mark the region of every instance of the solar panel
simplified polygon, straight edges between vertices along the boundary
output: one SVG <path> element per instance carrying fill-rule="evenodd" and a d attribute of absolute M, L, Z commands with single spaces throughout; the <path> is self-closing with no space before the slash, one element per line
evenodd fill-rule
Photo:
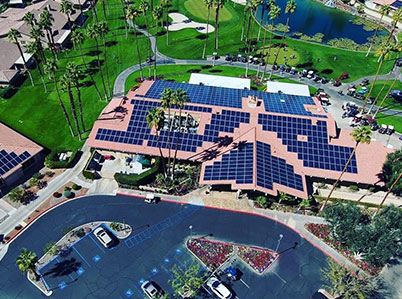
<path fill-rule="evenodd" d="M 29 152 L 25 151 L 19 155 L 18 155 L 14 152 L 10 152 L 10 153 L 4 150 L 0 150 L 0 176 L 4 175 L 6 173 L 27 159 L 31 156 Z"/>
<path fill-rule="evenodd" d="M 402 7 L 402 2 L 400 1 L 396 1 L 392 3 L 391 6 L 397 9 L 401 7 Z"/>

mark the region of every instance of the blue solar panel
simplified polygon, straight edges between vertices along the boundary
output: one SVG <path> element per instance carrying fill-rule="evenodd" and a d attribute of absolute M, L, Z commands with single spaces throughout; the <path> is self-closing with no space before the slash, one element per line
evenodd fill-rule
<path fill-rule="evenodd" d="M 281 158 L 275 157 L 271 155 L 271 149 L 270 145 L 261 142 L 257 142 L 257 185 L 261 187 L 273 190 L 273 182 L 294 189 L 303 191 L 303 184 L 302 177 L 299 175 L 294 173 L 294 169 L 292 165 L 287 164 L 285 160 Z"/>
<path fill-rule="evenodd" d="M 401 7 L 402 7 L 402 2 L 400 1 L 396 1 L 392 3 L 391 6 L 397 8 L 397 9 Z"/>
<path fill-rule="evenodd" d="M 255 96 L 264 101 L 265 110 L 271 112 L 313 116 L 325 118 L 325 115 L 315 115 L 305 109 L 304 105 L 315 105 L 315 103 L 311 97 L 262 92 L 253 90 L 237 89 L 199 85 L 169 81 L 155 81 L 145 95 L 137 95 L 137 96 L 155 99 L 160 99 L 162 93 L 165 88 L 170 88 L 174 90 L 180 88 L 187 91 L 187 94 L 190 98 L 192 103 L 204 104 L 227 107 L 238 108 L 242 108 L 242 98 L 250 96 Z"/>
<path fill-rule="evenodd" d="M 253 164 L 254 156 L 253 143 L 246 143 L 241 145 L 237 148 L 232 150 L 227 154 L 222 155 L 222 160 L 219 162 L 215 162 L 211 165 L 205 167 L 204 178 L 205 181 L 212 181 L 219 180 L 223 181 L 230 180 L 235 180 L 237 184 L 249 184 L 253 183 Z"/>
<path fill-rule="evenodd" d="M 328 144 L 327 123 L 324 121 L 317 121 L 317 125 L 313 125 L 310 119 L 306 119 L 272 115 L 259 114 L 258 124 L 262 125 L 264 131 L 271 131 L 277 133 L 277 137 L 281 139 L 283 144 L 287 146 L 288 151 L 297 153 L 300 160 L 303 160 L 303 166 L 308 167 L 338 171 L 342 171 L 353 150 L 351 147 L 337 146 Z M 356 156 L 354 155 L 346 171 L 352 173 L 357 173 L 357 165 Z M 298 136 L 308 137 L 306 141 L 302 141 L 298 140 Z"/>
<path fill-rule="evenodd" d="M 25 150 L 22 154 L 18 155 L 14 152 L 10 152 L 10 153 L 4 150 L 0 150 L 0 176 L 4 175 L 6 173 L 27 159 L 32 155 L 26 151 Z"/>

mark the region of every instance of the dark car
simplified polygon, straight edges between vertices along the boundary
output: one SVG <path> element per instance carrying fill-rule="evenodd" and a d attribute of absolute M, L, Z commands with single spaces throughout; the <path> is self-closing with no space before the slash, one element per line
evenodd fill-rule
<path fill-rule="evenodd" d="M 230 55 L 231 54 L 226 54 L 225 59 L 225 61 L 231 61 L 232 59 Z"/>
<path fill-rule="evenodd" d="M 334 83 L 333 82 L 333 86 L 338 87 L 339 85 L 340 87 L 342 83 L 341 83 L 340 79 L 336 79 Z"/>
<path fill-rule="evenodd" d="M 395 64 L 397 67 L 401 67 L 402 65 L 402 58 L 398 58 L 395 62 Z"/>
<path fill-rule="evenodd" d="M 326 76 L 322 77 L 321 82 L 322 84 L 326 84 L 328 81 L 326 77 L 324 77 Z"/>
<path fill-rule="evenodd" d="M 346 72 L 342 73 L 342 74 L 339 79 L 341 80 L 348 79 L 349 78 L 349 74 Z"/>
<path fill-rule="evenodd" d="M 369 84 L 369 80 L 367 79 L 363 79 L 361 83 L 361 86 L 367 86 Z"/>
<path fill-rule="evenodd" d="M 232 55 L 231 61 L 234 62 L 236 62 L 238 59 L 237 55 L 233 54 L 235 55 Z"/>

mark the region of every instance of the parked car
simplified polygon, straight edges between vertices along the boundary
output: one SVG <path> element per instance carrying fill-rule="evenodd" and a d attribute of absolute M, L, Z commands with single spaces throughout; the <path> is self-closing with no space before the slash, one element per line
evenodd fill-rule
<path fill-rule="evenodd" d="M 326 77 L 324 75 L 321 80 L 321 83 L 324 84 L 328 83 L 328 81 Z"/>
<path fill-rule="evenodd" d="M 388 128 L 387 125 L 383 124 L 382 124 L 378 131 L 380 134 L 385 134 L 386 133 Z"/>
<path fill-rule="evenodd" d="M 231 54 L 226 54 L 225 59 L 225 61 L 231 61 L 232 59 L 230 55 Z"/>
<path fill-rule="evenodd" d="M 395 62 L 395 64 L 397 67 L 401 67 L 402 65 L 402 58 L 398 58 Z"/>
<path fill-rule="evenodd" d="M 307 76 L 305 76 L 309 79 L 312 79 L 314 75 L 314 71 L 313 70 L 309 70 L 311 71 L 308 71 Z"/>
<path fill-rule="evenodd" d="M 333 86 L 338 87 L 339 85 L 340 87 L 342 83 L 341 83 L 340 79 L 336 79 L 334 83 L 333 82 Z"/>
<path fill-rule="evenodd" d="M 369 79 L 363 79 L 361 83 L 361 86 L 365 86 L 369 85 Z"/>
<path fill-rule="evenodd" d="M 312 297 L 309 298 L 311 299 L 335 299 L 335 297 L 333 296 L 325 290 L 323 289 L 319 289 L 318 291 L 314 293 Z"/>
<path fill-rule="evenodd" d="M 307 77 L 308 73 L 309 72 L 305 69 L 304 68 L 301 74 L 303 77 Z"/>
<path fill-rule="evenodd" d="M 393 125 L 388 125 L 388 127 L 386 133 L 387 135 L 391 135 L 395 132 L 394 127 Z"/>
<path fill-rule="evenodd" d="M 100 227 L 99 227 L 95 229 L 94 234 L 97 238 L 102 244 L 103 246 L 107 248 L 111 246 L 113 243 L 113 241 L 109 235 L 104 228 Z"/>
<path fill-rule="evenodd" d="M 294 75 L 298 72 L 297 71 L 295 67 L 291 67 L 290 74 Z"/>
<path fill-rule="evenodd" d="M 162 295 L 161 289 L 160 291 L 157 286 L 154 282 L 150 281 L 145 281 L 141 286 L 141 288 L 148 298 L 152 299 L 155 298 L 159 298 L 160 295 Z"/>
<path fill-rule="evenodd" d="M 229 289 L 220 281 L 215 277 L 211 277 L 206 283 L 213 293 L 221 299 L 228 299 L 233 298 L 233 295 Z"/>
<path fill-rule="evenodd" d="M 342 73 L 342 74 L 339 79 L 342 80 L 348 79 L 349 78 L 349 74 L 346 72 Z"/>

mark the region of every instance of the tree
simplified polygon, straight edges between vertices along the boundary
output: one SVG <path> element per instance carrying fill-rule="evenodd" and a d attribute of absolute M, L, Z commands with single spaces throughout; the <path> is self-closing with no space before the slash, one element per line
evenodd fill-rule
<path fill-rule="evenodd" d="M 24 193 L 19 187 L 15 187 L 8 193 L 8 197 L 11 201 L 16 202 L 20 202 L 24 197 Z"/>
<path fill-rule="evenodd" d="M 171 114 L 171 107 L 173 103 L 175 95 L 175 93 L 172 89 L 168 88 L 165 88 L 162 92 L 160 101 L 162 102 L 160 103 L 163 108 L 168 110 L 168 161 L 167 168 L 168 174 L 170 174 L 171 158 L 171 132 L 173 121 L 172 123 Z"/>
<path fill-rule="evenodd" d="M 34 40 L 37 45 L 39 56 L 40 54 L 41 61 L 44 65 L 46 63 L 46 59 L 43 48 L 41 40 L 44 35 L 40 26 L 41 25 L 36 25 L 32 27 L 30 31 L 30 37 Z"/>
<path fill-rule="evenodd" d="M 262 208 L 264 209 L 268 208 L 268 200 L 266 196 L 258 196 L 256 199 L 256 203 Z"/>
<path fill-rule="evenodd" d="M 161 0 L 161 4 L 163 7 L 163 5 L 165 6 L 166 18 L 166 45 L 170 44 L 169 43 L 169 18 L 168 16 L 169 12 L 168 8 L 170 0 Z M 208 31 L 208 28 L 207 29 Z"/>
<path fill-rule="evenodd" d="M 79 80 L 81 73 L 77 66 L 74 62 L 69 62 L 66 67 L 67 73 L 69 77 L 70 77 L 72 81 L 72 85 L 73 85 L 76 91 L 77 98 L 81 123 L 83 132 L 87 131 L 85 130 L 85 124 L 83 116 L 83 112 L 81 94 L 80 85 Z"/>
<path fill-rule="evenodd" d="M 289 0 L 287 3 L 285 11 L 286 14 L 288 14 L 286 23 L 285 28 L 288 28 L 289 24 L 290 16 L 295 12 L 296 8 L 296 2 L 293 0 Z M 277 55 L 275 56 L 273 65 L 276 65 L 277 60 L 279 56 L 279 54 L 283 46 L 284 46 L 285 30 L 282 32 L 281 43 L 279 47 Z M 272 67 L 269 79 L 271 79 L 273 74 L 273 69 Z"/>
<path fill-rule="evenodd" d="M 26 52 L 31 54 L 34 56 L 32 56 L 36 63 L 40 76 L 42 82 L 44 87 L 45 93 L 47 92 L 47 88 L 45 82 L 43 73 L 40 66 L 39 60 L 37 56 L 37 55 L 40 51 L 39 46 L 39 44 L 35 41 L 27 44 L 26 48 Z"/>
<path fill-rule="evenodd" d="M 391 9 L 390 5 L 384 5 L 380 7 L 379 11 L 381 16 L 379 22 L 376 27 L 374 36 L 373 37 L 371 40 L 366 56 L 367 57 L 370 53 L 372 47 L 376 37 L 379 29 L 382 23 L 382 22 L 384 15 L 387 16 L 388 16 L 391 10 Z"/>
<path fill-rule="evenodd" d="M 80 31 L 78 30 L 74 30 L 72 34 L 72 35 L 71 39 L 75 46 L 78 47 L 80 54 L 82 62 L 87 71 L 88 72 L 91 79 L 92 83 L 94 86 L 97 94 L 99 98 L 99 100 L 102 100 L 102 97 L 94 79 L 93 75 L 91 70 L 88 70 L 84 57 L 82 49 L 82 43 L 84 42 L 85 38 L 84 34 Z"/>
<path fill-rule="evenodd" d="M 146 119 L 149 128 L 155 128 L 156 140 L 157 140 L 158 148 L 159 150 L 162 163 L 164 174 L 166 178 L 166 167 L 163 154 L 161 148 L 161 146 L 159 138 L 159 131 L 163 126 L 165 117 L 164 112 L 163 110 L 156 108 L 149 109 Z"/>
<path fill-rule="evenodd" d="M 266 53 L 265 58 L 265 62 L 264 71 L 263 71 L 261 76 L 261 80 L 263 80 L 265 75 L 271 51 L 272 43 L 272 39 L 275 22 L 276 19 L 279 18 L 281 10 L 281 8 L 273 3 L 275 3 L 273 0 L 269 5 L 270 11 L 269 9 L 269 14 L 271 22 L 270 38 L 269 43 L 268 51 Z M 262 50 L 265 51 L 265 49 Z"/>
<path fill-rule="evenodd" d="M 155 36 L 154 55 L 154 80 L 156 80 L 157 76 L 156 57 L 157 59 L 156 53 L 157 55 L 157 43 L 158 29 L 159 21 L 161 18 L 163 14 L 162 8 L 159 6 L 155 6 L 152 12 L 153 19 L 156 21 L 156 31 Z"/>
<path fill-rule="evenodd" d="M 256 12 L 257 8 L 261 5 L 262 1 L 263 0 L 251 0 L 251 10 L 250 17 L 248 18 L 252 18 L 252 15 L 257 13 Z M 247 55 L 249 55 L 251 50 L 251 46 L 253 38 L 254 33 L 255 21 L 253 21 L 252 26 L 251 33 L 251 37 L 248 36 L 248 42 Z M 247 56 L 247 61 L 245 75 L 247 78 L 248 72 L 250 59 Z"/>
<path fill-rule="evenodd" d="M 107 89 L 106 87 L 102 69 L 100 61 L 99 52 L 99 46 L 98 39 L 99 35 L 98 28 L 96 25 L 97 24 L 89 24 L 87 28 L 87 33 L 88 37 L 94 40 L 96 45 L 97 59 L 98 68 L 100 72 L 102 84 L 104 89 L 104 94 L 106 102 L 107 100 Z"/>
<path fill-rule="evenodd" d="M 41 13 L 39 19 L 39 24 L 42 29 L 45 30 L 47 39 L 48 47 L 50 49 L 53 56 L 56 61 L 58 60 L 57 55 L 54 48 L 55 44 L 53 37 L 53 32 L 52 25 L 54 21 L 53 17 L 47 9 L 44 9 Z"/>
<path fill-rule="evenodd" d="M 106 45 L 106 36 L 109 31 L 109 30 L 108 26 L 106 22 L 100 22 L 100 23 L 96 25 L 96 27 L 99 33 L 102 38 L 103 42 L 103 50 L 104 58 L 105 70 L 107 87 L 107 91 L 106 93 L 109 98 L 111 98 L 111 93 L 110 95 L 111 89 L 111 87 L 109 77 L 108 66 L 107 62 Z"/>
<path fill-rule="evenodd" d="M 128 32 L 127 19 L 128 21 L 127 14 L 126 9 L 127 9 L 126 7 L 125 0 L 120 0 L 124 19 L 124 23 L 126 35 L 126 41 L 128 38 Z"/>
<path fill-rule="evenodd" d="M 398 178 L 402 172 L 402 149 L 398 149 L 398 150 L 388 154 L 382 170 L 383 175 L 385 184 L 388 189 L 393 185 L 393 192 L 396 194 L 400 194 L 402 191 L 402 183 Z"/>
<path fill-rule="evenodd" d="M 247 16 L 250 10 L 250 6 L 248 4 L 248 2 L 247 2 L 244 8 L 243 13 L 242 29 L 241 36 L 241 41 L 243 41 L 244 35 L 245 26 L 247 18 Z"/>
<path fill-rule="evenodd" d="M 358 127 L 354 129 L 351 135 L 355 141 L 355 145 L 340 175 L 334 184 L 325 201 L 321 208 L 321 212 L 324 209 L 328 201 L 332 194 L 348 167 L 352 159 L 355 154 L 357 148 L 360 143 L 365 143 L 369 144 L 371 141 L 371 134 L 372 136 L 371 128 L 368 126 L 361 126 L 363 127 Z"/>
<path fill-rule="evenodd" d="M 30 26 L 31 28 L 32 29 L 35 24 L 36 26 L 36 21 L 35 16 L 32 12 L 28 11 L 24 16 L 23 19 L 24 23 Z"/>
<path fill-rule="evenodd" d="M 218 49 L 219 37 L 219 15 L 220 9 L 224 7 L 225 1 L 226 0 L 213 0 L 216 13 L 215 20 L 215 51 L 219 50 Z"/>
<path fill-rule="evenodd" d="M 187 91 L 179 88 L 180 89 L 175 90 L 172 102 L 172 104 L 179 108 L 179 125 L 176 138 L 175 152 L 172 165 L 172 179 L 174 179 L 175 166 L 176 162 L 180 136 L 181 131 L 182 117 L 182 109 L 185 103 L 190 101 L 190 99 L 187 94 Z"/>
<path fill-rule="evenodd" d="M 396 28 L 397 28 L 398 22 L 400 22 L 402 19 L 402 8 L 398 8 L 393 14 L 392 17 L 393 21 L 392 24 L 393 26 L 390 33 L 385 42 L 386 45 L 391 39 Z"/>
<path fill-rule="evenodd" d="M 172 269 L 173 277 L 169 282 L 171 283 L 172 287 L 177 295 L 186 295 L 186 298 L 190 298 L 196 296 L 198 290 L 202 287 L 205 278 L 205 274 L 199 274 L 201 267 L 199 264 L 192 264 L 194 265 L 185 264 L 183 269 L 175 264 Z"/>
<path fill-rule="evenodd" d="M 149 62 L 149 79 L 151 76 L 151 64 L 150 66 L 151 60 L 150 61 L 151 55 L 151 48 L 149 32 L 149 25 L 147 13 L 149 9 L 149 5 L 147 1 L 146 0 L 142 0 L 142 1 L 140 4 L 139 9 L 142 13 L 144 17 L 146 26 L 147 40 L 147 59 Z"/>
<path fill-rule="evenodd" d="M 58 254 L 59 253 L 59 249 L 57 245 L 56 246 L 56 242 L 52 241 L 45 245 L 44 252 L 45 254 L 49 254 L 50 256 L 54 256 Z"/>
<path fill-rule="evenodd" d="M 202 58 L 204 59 L 205 57 L 206 48 L 208 40 L 209 35 L 209 28 L 210 12 L 213 5 L 213 0 L 204 0 L 204 5 L 207 7 L 208 11 L 207 20 L 206 33 L 204 45 L 203 50 Z"/>
<path fill-rule="evenodd" d="M 73 5 L 70 1 L 66 0 L 62 0 L 60 4 L 60 8 L 59 11 L 64 14 L 66 15 L 68 21 L 68 25 L 70 30 L 75 29 L 72 27 L 71 20 L 71 16 L 70 18 L 72 11 L 73 13 Z"/>
<path fill-rule="evenodd" d="M 35 266 L 35 265 L 37 261 L 37 257 L 35 253 L 24 248 L 23 247 L 19 255 L 16 260 L 16 264 L 22 273 L 24 274 L 27 272 L 31 273 L 34 275 L 36 280 L 38 280 L 39 276 L 36 271 Z"/>
<path fill-rule="evenodd" d="M 32 86 L 34 86 L 34 82 L 30 72 L 28 69 L 26 60 L 20 44 L 19 42 L 19 38 L 21 38 L 21 35 L 19 31 L 13 28 L 11 28 L 8 33 L 8 38 L 9 42 L 14 43 L 17 47 L 23 62 L 24 69 L 27 73 L 30 79 Z"/>
<path fill-rule="evenodd" d="M 80 142 L 81 140 L 81 132 L 80 127 L 78 122 L 76 109 L 74 97 L 72 91 L 73 80 L 71 76 L 68 71 L 60 78 L 60 83 L 63 91 L 67 91 L 69 98 L 72 111 L 72 114 L 75 125 Z"/>
<path fill-rule="evenodd" d="M 126 15 L 126 19 L 131 21 L 132 23 L 131 25 L 133 29 L 134 33 L 134 38 L 135 36 L 137 54 L 138 64 L 140 68 L 140 71 L 141 81 L 143 81 L 143 71 L 141 61 L 141 57 L 139 48 L 138 35 L 137 37 L 136 22 L 135 24 L 136 18 L 140 15 L 140 11 L 133 5 L 130 5 L 127 10 Z"/>
<path fill-rule="evenodd" d="M 73 133 L 72 125 L 69 118 L 64 104 L 62 100 L 58 86 L 57 78 L 56 77 L 57 65 L 55 60 L 51 58 L 49 58 L 46 63 L 44 67 L 45 73 L 49 75 L 49 79 L 53 79 L 59 102 L 61 108 L 64 116 L 68 125 L 71 135 L 74 136 L 74 131 Z"/>

